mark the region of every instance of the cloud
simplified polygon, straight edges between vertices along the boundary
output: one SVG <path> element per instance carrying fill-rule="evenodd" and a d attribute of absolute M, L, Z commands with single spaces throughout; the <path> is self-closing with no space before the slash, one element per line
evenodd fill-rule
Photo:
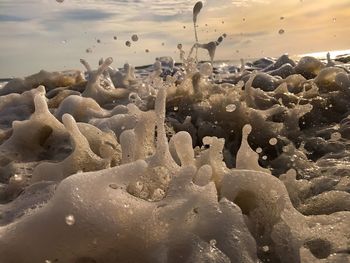
<path fill-rule="evenodd" d="M 250 6 L 256 4 L 266 4 L 270 2 L 269 0 L 231 0 L 232 4 L 234 4 L 236 6 L 243 6 L 245 7 Z"/>
<path fill-rule="evenodd" d="M 265 35 L 269 34 L 269 31 L 265 30 L 263 31 L 259 31 L 247 32 L 236 34 L 231 35 L 234 37 L 256 37 Z"/>
<path fill-rule="evenodd" d="M 73 10 L 68 10 L 63 13 L 59 13 L 59 14 L 57 18 L 59 20 L 63 19 L 67 20 L 82 21 L 91 21 L 106 20 L 118 14 L 107 11 L 90 9 L 71 9 Z"/>
<path fill-rule="evenodd" d="M 12 15 L 8 15 L 0 14 L 0 21 L 3 22 L 22 22 L 31 20 L 31 19 L 23 17 L 16 16 Z"/>

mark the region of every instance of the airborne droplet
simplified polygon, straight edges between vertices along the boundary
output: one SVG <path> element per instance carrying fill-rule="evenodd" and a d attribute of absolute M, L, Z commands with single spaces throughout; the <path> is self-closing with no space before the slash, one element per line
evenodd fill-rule
<path fill-rule="evenodd" d="M 285 30 L 283 29 L 281 29 L 277 32 L 280 34 L 284 34 L 285 32 Z"/>
<path fill-rule="evenodd" d="M 223 37 L 221 35 L 217 40 L 217 42 L 221 43 L 223 41 Z"/>
<path fill-rule="evenodd" d="M 195 5 L 193 9 L 193 22 L 196 23 L 197 21 L 197 17 L 201 10 L 203 6 L 203 3 L 200 1 L 198 1 Z"/>
<path fill-rule="evenodd" d="M 127 47 L 131 47 L 131 42 L 130 41 L 126 41 L 125 44 Z"/>
<path fill-rule="evenodd" d="M 138 41 L 139 38 L 138 37 L 135 33 L 134 35 L 132 35 L 131 39 L 133 39 L 131 40 L 135 42 Z"/>

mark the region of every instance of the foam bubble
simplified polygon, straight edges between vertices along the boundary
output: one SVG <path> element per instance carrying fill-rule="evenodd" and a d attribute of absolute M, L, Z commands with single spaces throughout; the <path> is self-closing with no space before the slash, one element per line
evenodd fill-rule
<path fill-rule="evenodd" d="M 200 69 L 200 73 L 205 76 L 209 76 L 213 73 L 213 69 L 211 64 L 207 62 L 202 64 L 201 63 Z"/>
<path fill-rule="evenodd" d="M 73 215 L 71 213 L 69 216 L 68 214 L 65 218 L 65 221 L 68 226 L 73 226 L 75 223 L 75 219 Z"/>
<path fill-rule="evenodd" d="M 226 111 L 229 112 L 234 112 L 236 109 L 236 105 L 234 104 L 228 104 L 226 107 Z"/>
<path fill-rule="evenodd" d="M 272 138 L 269 140 L 269 144 L 272 145 L 276 145 L 278 141 L 277 138 Z"/>

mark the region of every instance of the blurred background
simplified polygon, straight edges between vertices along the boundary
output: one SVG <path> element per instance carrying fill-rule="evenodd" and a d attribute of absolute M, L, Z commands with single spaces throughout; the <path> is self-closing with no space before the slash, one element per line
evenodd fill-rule
<path fill-rule="evenodd" d="M 175 60 L 179 60 L 177 44 L 182 42 L 184 51 L 188 52 L 194 41 L 192 9 L 196 1 L 182 0 L 0 0 L 0 77 L 20 77 L 35 73 L 42 69 L 49 70 L 81 69 L 79 58 L 85 58 L 94 66 L 101 57 L 112 56 L 114 60 L 113 67 L 121 67 L 126 61 L 137 66 L 153 63 L 156 57 L 165 56 L 172 56 Z M 332 56 L 350 48 L 349 34 L 350 30 L 350 23 L 348 15 L 350 11 L 350 0 L 344 0 L 225 0 L 203 0 L 204 7 L 198 17 L 198 30 L 199 42 L 204 43 L 215 40 L 224 33 L 228 35 L 216 52 L 216 60 L 226 60 L 237 61 L 241 58 L 250 59 L 266 56 L 279 56 L 284 53 L 294 55 L 324 51 L 331 51 Z M 200 54 L 200 59 L 205 60 L 209 59 L 207 54 L 203 50 Z M 126 41 L 130 41 L 130 46 L 126 45 Z M 138 39 L 132 38 L 135 33 Z"/>

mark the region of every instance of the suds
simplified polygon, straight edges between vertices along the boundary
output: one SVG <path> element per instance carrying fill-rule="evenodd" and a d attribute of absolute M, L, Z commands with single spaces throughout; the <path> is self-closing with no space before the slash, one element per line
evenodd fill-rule
<path fill-rule="evenodd" d="M 96 71 L 84 60 L 80 61 L 87 71 L 86 80 L 80 72 L 41 72 L 25 78 L 9 81 L 0 91 L 0 261 L 8 263 L 59 262 L 324 262 L 348 262 L 350 237 L 349 122 L 350 77 L 347 64 L 334 65 L 329 57 L 327 64 L 313 57 L 305 57 L 295 62 L 285 54 L 276 60 L 264 59 L 242 65 L 241 69 L 234 67 L 214 67 L 209 63 L 197 64 L 195 59 L 180 54 L 184 63 L 176 66 L 171 58 L 159 58 L 152 67 L 136 71 L 127 63 L 122 71 L 112 68 L 112 58 L 102 59 Z M 179 44 L 179 52 L 185 52 Z"/>

